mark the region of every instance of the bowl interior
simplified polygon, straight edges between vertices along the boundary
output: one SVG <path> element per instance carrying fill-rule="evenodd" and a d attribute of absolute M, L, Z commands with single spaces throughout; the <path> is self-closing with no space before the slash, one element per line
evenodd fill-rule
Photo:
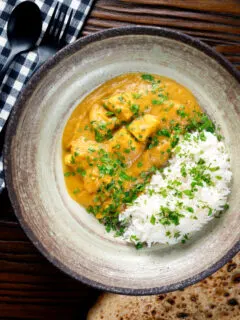
<path fill-rule="evenodd" d="M 78 42 L 62 52 L 36 75 L 28 87 L 10 121 L 5 152 L 5 165 L 7 172 L 7 180 L 10 196 L 18 216 L 30 238 L 51 261 L 68 273 L 85 282 L 111 291 L 132 294 L 148 294 L 173 290 L 196 281 L 212 272 L 223 264 L 227 256 L 235 253 L 240 231 L 239 216 L 240 199 L 238 195 L 240 176 L 240 146 L 236 138 L 240 133 L 239 119 L 240 107 L 240 86 L 235 78 L 215 60 L 189 43 L 184 43 L 180 40 L 167 37 L 161 33 L 146 31 L 142 34 L 119 34 L 96 37 L 94 41 Z M 230 200 L 230 209 L 220 219 L 216 219 L 198 233 L 187 244 L 170 247 L 155 246 L 150 249 L 138 250 L 109 235 L 101 225 L 68 195 L 64 181 L 61 159 L 61 140 L 64 127 L 71 113 L 81 99 L 102 83 L 121 73 L 140 71 L 160 74 L 174 79 L 191 90 L 210 117 L 220 126 L 230 155 L 233 174 L 232 189 Z"/>

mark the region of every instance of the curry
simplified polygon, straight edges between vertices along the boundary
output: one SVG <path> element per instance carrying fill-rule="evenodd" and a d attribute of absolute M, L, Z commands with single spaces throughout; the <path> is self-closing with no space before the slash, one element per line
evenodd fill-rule
<path fill-rule="evenodd" d="M 171 155 L 171 150 L 178 144 L 179 136 L 183 131 L 190 130 L 199 125 L 205 126 L 209 125 L 209 120 L 201 109 L 192 93 L 183 86 L 171 79 L 157 75 L 137 73 L 130 73 L 121 75 L 105 83 L 92 92 L 76 107 L 68 121 L 64 130 L 62 142 L 64 175 L 67 188 L 71 197 L 80 204 L 87 208 L 89 212 L 94 214 L 98 220 L 106 225 L 108 229 L 117 229 L 119 213 L 128 205 L 132 203 L 143 190 L 156 170 L 164 166 Z"/>

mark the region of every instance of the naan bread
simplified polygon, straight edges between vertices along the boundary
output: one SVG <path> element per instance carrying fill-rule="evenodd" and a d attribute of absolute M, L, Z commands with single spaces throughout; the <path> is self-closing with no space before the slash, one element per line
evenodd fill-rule
<path fill-rule="evenodd" d="M 240 252 L 235 258 L 228 263 L 221 269 L 211 276 L 202 281 L 183 290 L 165 294 L 160 294 L 156 296 L 147 296 L 139 297 L 119 295 L 105 293 L 101 295 L 98 301 L 95 305 L 89 312 L 87 320 L 179 320 L 177 319 L 202 320 L 208 319 L 215 320 L 240 320 Z"/>

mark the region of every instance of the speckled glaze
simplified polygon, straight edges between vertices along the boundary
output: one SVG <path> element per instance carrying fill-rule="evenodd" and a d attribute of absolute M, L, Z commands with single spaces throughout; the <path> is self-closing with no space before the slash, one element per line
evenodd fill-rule
<path fill-rule="evenodd" d="M 128 28 L 112 29 L 84 38 L 65 48 L 49 61 L 33 76 L 17 103 L 9 121 L 4 150 L 4 164 L 7 185 L 12 204 L 19 220 L 26 233 L 39 250 L 55 265 L 70 275 L 83 282 L 101 289 L 118 293 L 139 295 L 154 294 L 175 290 L 190 285 L 211 274 L 224 264 L 240 250 L 240 198 L 238 194 L 240 177 L 240 145 L 238 141 L 240 134 L 240 77 L 236 70 L 222 57 L 200 42 L 180 33 L 158 28 L 136 27 Z M 80 100 L 95 88 L 107 80 L 122 73 L 140 71 L 163 75 L 173 78 L 191 90 L 210 117 L 220 125 L 230 154 L 233 173 L 232 192 L 230 198 L 230 208 L 227 213 L 207 226 L 185 245 L 178 245 L 170 248 L 157 246 L 150 249 L 137 250 L 106 233 L 103 227 L 68 195 L 64 182 L 61 160 L 61 140 L 64 127 L 68 118 Z"/>

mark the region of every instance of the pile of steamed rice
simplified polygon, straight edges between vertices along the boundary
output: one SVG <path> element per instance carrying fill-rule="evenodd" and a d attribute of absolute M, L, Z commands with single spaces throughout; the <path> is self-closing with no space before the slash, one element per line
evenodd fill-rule
<path fill-rule="evenodd" d="M 162 170 L 153 175 L 151 180 L 144 193 L 139 196 L 132 205 L 127 208 L 118 218 L 125 227 L 123 238 L 127 241 L 135 243 L 145 243 L 149 246 L 156 243 L 165 244 L 175 244 L 179 242 L 184 242 L 195 232 L 199 230 L 207 223 L 227 207 L 227 198 L 230 192 L 229 186 L 232 175 L 230 165 L 229 156 L 222 141 L 218 141 L 216 135 L 205 131 L 201 133 L 197 132 L 182 137 L 180 141 L 173 151 L 173 156 L 169 161 L 169 165 Z M 195 185 L 197 172 L 202 172 L 204 180 L 201 180 L 201 175 L 198 185 Z M 169 212 L 172 217 L 172 219 L 168 220 Z"/>

